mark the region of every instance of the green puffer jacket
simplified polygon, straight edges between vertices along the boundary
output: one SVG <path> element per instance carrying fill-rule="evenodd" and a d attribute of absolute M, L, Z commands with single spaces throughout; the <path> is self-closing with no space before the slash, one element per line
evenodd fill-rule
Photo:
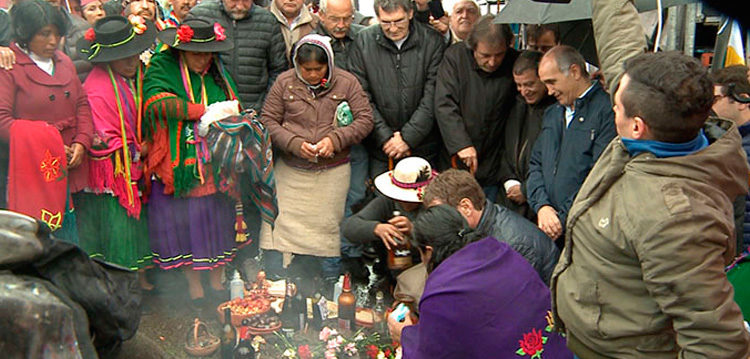
<path fill-rule="evenodd" d="M 285 55 L 285 45 L 281 30 L 275 17 L 267 10 L 253 4 L 247 16 L 239 20 L 232 19 L 224 8 L 220 0 L 204 0 L 190 11 L 190 16 L 210 19 L 218 22 L 225 28 L 227 37 L 234 42 L 234 48 L 226 52 L 220 53 L 220 57 L 237 85 L 239 97 L 244 108 L 252 108 L 260 112 L 266 95 L 275 80 L 280 73 L 286 70 L 288 66 Z"/>

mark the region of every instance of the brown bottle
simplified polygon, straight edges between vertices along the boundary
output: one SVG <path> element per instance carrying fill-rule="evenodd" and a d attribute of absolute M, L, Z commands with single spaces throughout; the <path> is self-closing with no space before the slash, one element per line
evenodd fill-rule
<path fill-rule="evenodd" d="M 351 278 L 349 273 L 345 274 L 342 292 L 338 299 L 338 324 L 340 330 L 354 330 L 355 326 L 355 312 L 356 302 L 354 294 L 351 291 Z"/>
<path fill-rule="evenodd" d="M 404 270 L 412 266 L 412 259 L 411 246 L 409 241 L 406 237 L 402 240 L 393 238 L 398 244 L 395 248 L 392 247 L 388 250 L 387 265 L 390 270 Z M 400 211 L 393 211 L 393 217 L 401 216 Z"/>

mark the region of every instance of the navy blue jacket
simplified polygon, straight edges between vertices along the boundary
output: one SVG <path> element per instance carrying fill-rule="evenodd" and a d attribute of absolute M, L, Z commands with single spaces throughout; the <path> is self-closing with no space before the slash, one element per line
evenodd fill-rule
<path fill-rule="evenodd" d="M 744 245 L 743 247 L 746 248 L 750 245 L 750 194 L 746 196 L 745 206 L 744 221 L 742 228 L 743 229 L 742 233 Z M 738 129 L 742 138 L 742 145 L 746 153 L 748 158 L 748 162 L 750 163 L 750 123 L 746 123 L 739 127 Z"/>
<path fill-rule="evenodd" d="M 559 250 L 551 240 L 534 224 L 520 215 L 504 207 L 486 200 L 485 207 L 476 229 L 484 235 L 493 237 L 498 240 L 506 243 L 514 250 L 524 257 L 537 272 L 545 284 L 549 285 L 550 279 L 560 254 Z"/>
<path fill-rule="evenodd" d="M 526 196 L 532 209 L 536 212 L 544 205 L 550 205 L 555 209 L 564 228 L 568 211 L 580 187 L 599 156 L 616 134 L 613 112 L 609 94 L 600 86 L 598 82 L 594 82 L 593 88 L 581 98 L 576 99 L 574 116 L 569 126 L 565 129 L 565 109 L 559 102 L 549 107 L 544 113 L 542 129 L 534 145 L 530 159 L 528 176 L 526 182 Z"/>

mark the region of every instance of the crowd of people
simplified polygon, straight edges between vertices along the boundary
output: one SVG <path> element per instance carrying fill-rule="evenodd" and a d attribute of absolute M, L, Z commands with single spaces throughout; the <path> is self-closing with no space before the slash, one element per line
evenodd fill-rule
<path fill-rule="evenodd" d="M 363 256 L 379 257 L 374 269 L 395 287 L 392 295 L 412 297 L 418 302 L 419 322 L 389 320 L 392 338 L 402 341 L 405 358 L 516 356 L 547 357 L 748 357 L 750 338 L 724 270 L 750 243 L 750 198 L 747 194 L 750 146 L 750 71 L 741 65 L 708 72 L 696 59 L 673 53 L 645 53 L 646 41 L 632 1 L 592 0 L 592 12 L 599 64 L 589 64 L 575 48 L 561 44 L 557 26 L 527 26 L 524 45 L 519 47 L 511 27 L 482 15 L 474 0 L 459 0 L 447 16 L 435 0 L 375 0 L 375 19 L 361 15 L 350 0 L 273 0 L 269 3 L 245 0 L 170 0 L 167 10 L 154 0 L 81 0 L 78 16 L 54 1 L 17 0 L 8 13 L 0 13 L 0 206 L 46 222 L 56 237 L 77 244 L 90 255 L 138 271 L 142 290 L 155 289 L 144 274 L 147 268 L 183 271 L 194 307 L 227 296 L 224 270 L 246 246 L 249 258 L 259 258 L 270 279 L 284 277 L 289 266 L 304 258 L 317 264 L 323 284 L 331 287 L 343 271 L 368 275 Z M 413 267 L 397 271 L 386 267 L 388 251 L 411 242 Z"/>

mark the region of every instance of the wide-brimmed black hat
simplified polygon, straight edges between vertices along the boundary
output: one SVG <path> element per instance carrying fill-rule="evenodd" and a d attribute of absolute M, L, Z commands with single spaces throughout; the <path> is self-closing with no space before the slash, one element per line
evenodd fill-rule
<path fill-rule="evenodd" d="M 125 58 L 139 54 L 154 44 L 157 31 L 154 23 L 141 17 L 134 16 L 130 19 L 117 15 L 115 16 L 108 16 L 97 21 L 92 28 L 87 31 L 84 37 L 77 42 L 77 51 L 82 58 L 94 63 L 103 63 Z"/>
<path fill-rule="evenodd" d="M 179 50 L 197 52 L 218 52 L 227 51 L 233 48 L 233 44 L 224 33 L 224 29 L 219 23 L 201 18 L 191 18 L 186 20 L 177 28 L 168 28 L 160 32 L 157 36 L 160 41 L 169 46 Z"/>

